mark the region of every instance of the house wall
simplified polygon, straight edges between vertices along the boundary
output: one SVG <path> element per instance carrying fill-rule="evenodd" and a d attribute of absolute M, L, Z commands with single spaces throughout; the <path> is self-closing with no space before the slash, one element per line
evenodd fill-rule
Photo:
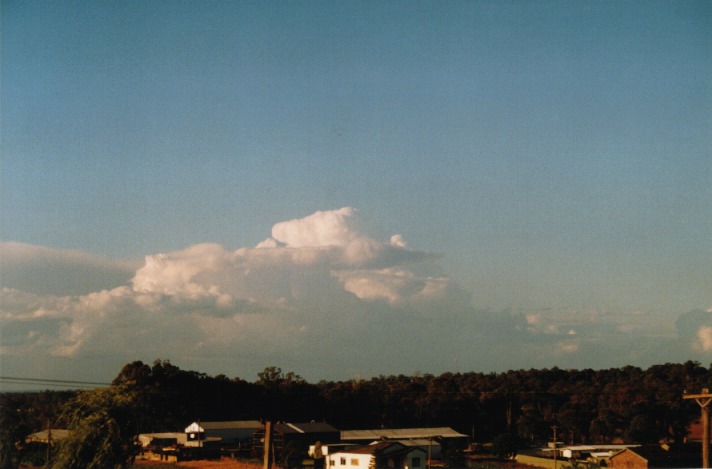
<path fill-rule="evenodd" d="M 373 457 L 371 454 L 361 454 L 339 453 L 338 452 L 326 457 L 326 463 L 325 465 L 326 469 L 368 469 Z"/>
<path fill-rule="evenodd" d="M 406 460 L 406 464 L 404 469 L 423 469 L 427 467 L 427 454 L 423 451 L 419 450 L 415 450 L 408 453 Z"/>
<path fill-rule="evenodd" d="M 639 455 L 631 451 L 626 450 L 617 454 L 610 458 L 610 467 L 620 469 L 648 469 L 648 462 Z"/>

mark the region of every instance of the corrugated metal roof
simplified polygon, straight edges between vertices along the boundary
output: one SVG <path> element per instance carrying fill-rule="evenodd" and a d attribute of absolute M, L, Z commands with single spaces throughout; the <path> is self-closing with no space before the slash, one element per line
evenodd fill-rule
<path fill-rule="evenodd" d="M 378 451 L 388 448 L 396 446 L 402 449 L 404 447 L 401 443 L 392 441 L 381 441 L 373 444 L 344 449 L 333 454 L 345 453 L 346 454 L 373 454 Z"/>
<path fill-rule="evenodd" d="M 246 420 L 244 421 L 228 421 L 206 422 L 200 422 L 199 426 L 204 430 L 229 429 L 258 429 L 262 427 L 262 423 L 256 420 Z M 189 428 L 194 425 L 199 425 L 195 422 L 185 429 L 187 433 Z"/>
<path fill-rule="evenodd" d="M 341 438 L 343 441 L 356 440 L 402 439 L 431 438 L 439 437 L 442 438 L 464 438 L 467 436 L 447 427 L 435 427 L 431 428 L 417 428 L 395 429 L 356 430 L 346 430 L 341 432 Z"/>
<path fill-rule="evenodd" d="M 25 440 L 27 442 L 38 442 L 47 443 L 51 436 L 51 440 L 54 442 L 62 440 L 68 437 L 69 433 L 69 430 L 63 429 L 51 429 L 50 431 L 44 430 L 28 435 Z"/>
<path fill-rule="evenodd" d="M 308 423 L 284 423 L 278 424 L 274 427 L 282 433 L 322 433 L 339 432 L 339 430 L 332 426 L 326 423 L 314 422 L 310 422 Z"/>

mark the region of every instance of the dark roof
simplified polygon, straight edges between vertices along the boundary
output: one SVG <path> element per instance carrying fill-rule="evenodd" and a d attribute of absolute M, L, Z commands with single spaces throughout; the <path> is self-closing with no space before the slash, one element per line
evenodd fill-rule
<path fill-rule="evenodd" d="M 398 450 L 403 449 L 406 447 L 401 443 L 393 441 L 380 441 L 372 444 L 359 446 L 351 448 L 347 448 L 336 452 L 335 454 L 339 453 L 358 454 L 374 454 L 388 448 L 392 448 L 399 447 Z"/>
<path fill-rule="evenodd" d="M 332 454 L 344 453 L 349 454 L 367 454 L 392 456 L 398 454 L 406 454 L 415 451 L 419 451 L 426 453 L 427 451 L 421 447 L 415 446 L 409 446 L 401 442 L 393 441 L 380 441 L 367 445 L 365 445 L 352 448 L 347 448 L 336 452 Z"/>
<path fill-rule="evenodd" d="M 205 430 L 214 429 L 212 430 L 223 429 L 254 429 L 261 428 L 262 425 L 260 421 L 252 420 L 250 421 L 227 421 L 205 422 L 200 422 L 199 426 Z"/>
<path fill-rule="evenodd" d="M 340 431 L 327 423 L 311 422 L 309 423 L 282 423 L 275 425 L 275 429 L 284 434 L 291 433 L 337 433 Z"/>

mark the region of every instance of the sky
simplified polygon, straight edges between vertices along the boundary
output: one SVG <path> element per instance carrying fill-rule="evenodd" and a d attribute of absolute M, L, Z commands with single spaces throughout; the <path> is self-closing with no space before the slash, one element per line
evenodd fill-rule
<path fill-rule="evenodd" d="M 264 367 L 277 366 L 312 381 L 363 378 L 380 375 L 544 368 L 611 368 L 696 360 L 708 366 L 712 358 L 712 3 L 705 1 L 518 1 L 374 2 L 201 1 L 39 2 L 4 0 L 1 5 L 0 159 L 0 376 L 109 382 L 126 362 L 165 359 L 184 369 L 254 380 Z"/>

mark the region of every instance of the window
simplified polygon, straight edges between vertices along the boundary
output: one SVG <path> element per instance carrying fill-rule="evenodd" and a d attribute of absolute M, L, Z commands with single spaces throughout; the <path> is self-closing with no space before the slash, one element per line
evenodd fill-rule
<path fill-rule="evenodd" d="M 335 463 L 334 459 L 330 459 L 329 462 L 329 466 L 331 467 L 335 465 Z"/>
<path fill-rule="evenodd" d="M 351 465 L 354 466 L 358 466 L 359 464 L 359 460 L 356 458 L 352 458 L 351 461 Z"/>
<path fill-rule="evenodd" d="M 415 457 L 413 458 L 412 459 L 412 467 L 415 468 L 421 467 L 421 458 L 419 457 Z"/>
<path fill-rule="evenodd" d="M 340 465 L 345 466 L 346 464 L 346 459 L 345 457 L 341 457 L 340 461 Z"/>

